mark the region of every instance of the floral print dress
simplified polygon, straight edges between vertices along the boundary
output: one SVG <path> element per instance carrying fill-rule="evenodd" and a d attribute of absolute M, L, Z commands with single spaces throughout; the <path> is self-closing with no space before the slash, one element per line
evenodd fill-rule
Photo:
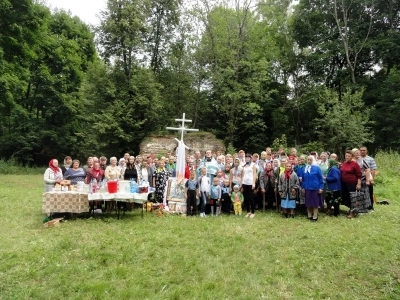
<path fill-rule="evenodd" d="M 161 203 L 163 202 L 165 189 L 167 185 L 169 172 L 164 168 L 160 169 L 159 167 L 154 174 L 155 180 L 155 195 L 156 201 Z"/>

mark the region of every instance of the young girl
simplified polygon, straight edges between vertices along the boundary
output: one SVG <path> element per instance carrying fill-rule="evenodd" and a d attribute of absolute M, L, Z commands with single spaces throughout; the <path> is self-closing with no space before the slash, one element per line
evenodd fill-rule
<path fill-rule="evenodd" d="M 241 185 L 241 173 L 242 169 L 240 166 L 240 160 L 239 158 L 235 158 L 233 167 L 230 171 L 230 184 L 232 189 L 234 185 Z"/>
<path fill-rule="evenodd" d="M 208 168 L 205 167 L 201 168 L 201 175 L 199 178 L 199 187 L 200 193 L 199 191 L 200 205 L 200 217 L 205 217 L 205 213 L 206 203 L 210 193 L 210 179 L 207 175 L 207 169 Z"/>
<path fill-rule="evenodd" d="M 294 210 L 296 207 L 297 190 L 299 189 L 299 182 L 297 174 L 292 170 L 292 166 L 288 161 L 285 165 L 285 170 L 279 177 L 279 193 L 281 197 L 281 206 L 285 217 L 288 218 L 288 211 L 290 208 L 290 217 L 294 219 Z"/>
<path fill-rule="evenodd" d="M 222 195 L 221 196 L 221 208 L 222 212 L 226 214 L 230 214 L 231 202 L 230 195 L 231 197 L 229 181 L 230 180 L 226 179 L 224 180 L 224 184 L 221 190 Z"/>
<path fill-rule="evenodd" d="M 218 180 L 218 185 L 222 187 L 224 185 L 225 175 L 223 170 L 221 169 L 220 168 L 217 172 L 217 174 L 215 178 L 213 179 L 217 178 Z"/>
<path fill-rule="evenodd" d="M 253 191 L 255 189 L 255 185 L 257 177 L 257 172 L 255 164 L 251 164 L 252 154 L 247 153 L 245 157 L 246 163 L 242 169 L 242 185 L 241 187 L 243 194 L 247 212 L 246 217 L 254 218 L 255 214 L 255 205 Z"/>
<path fill-rule="evenodd" d="M 187 216 L 195 216 L 196 214 L 196 196 L 198 193 L 199 185 L 197 180 L 196 179 L 196 173 L 197 172 L 193 171 L 190 174 L 190 179 L 186 181 L 185 186 L 185 198 L 187 201 Z"/>
<path fill-rule="evenodd" d="M 217 177 L 213 179 L 213 185 L 211 186 L 210 197 L 211 215 L 213 216 L 215 210 L 215 214 L 217 217 L 220 213 L 221 190 L 221 186 L 219 184 L 219 180 Z"/>
<path fill-rule="evenodd" d="M 243 195 L 239 190 L 239 185 L 235 185 L 233 188 L 233 191 L 231 195 L 231 200 L 233 204 L 234 208 L 235 214 L 236 215 L 238 216 L 242 214 L 242 204 L 244 200 Z"/>

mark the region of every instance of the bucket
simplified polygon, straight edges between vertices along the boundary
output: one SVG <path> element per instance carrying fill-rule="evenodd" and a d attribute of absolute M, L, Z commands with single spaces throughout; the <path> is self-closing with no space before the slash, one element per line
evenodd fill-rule
<path fill-rule="evenodd" d="M 119 183 L 119 192 L 122 193 L 129 193 L 130 191 L 130 181 L 128 180 L 120 180 Z"/>
<path fill-rule="evenodd" d="M 117 193 L 118 187 L 118 181 L 109 181 L 107 182 L 108 192 L 111 193 Z"/>

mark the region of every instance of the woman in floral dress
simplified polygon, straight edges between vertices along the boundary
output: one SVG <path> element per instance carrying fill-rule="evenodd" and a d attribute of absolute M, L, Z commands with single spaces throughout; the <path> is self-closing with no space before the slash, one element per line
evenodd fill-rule
<path fill-rule="evenodd" d="M 168 180 L 168 174 L 169 174 L 165 167 L 165 161 L 161 159 L 158 163 L 158 167 L 156 171 L 153 176 L 153 185 L 155 188 L 155 198 L 157 202 L 162 203 L 164 199 L 164 195 Z"/>

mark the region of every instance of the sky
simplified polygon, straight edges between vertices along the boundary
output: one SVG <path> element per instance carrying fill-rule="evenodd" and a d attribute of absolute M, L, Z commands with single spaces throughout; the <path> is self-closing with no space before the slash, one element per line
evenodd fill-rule
<path fill-rule="evenodd" d="M 45 2 L 47 6 L 53 9 L 58 8 L 63 9 L 67 11 L 69 10 L 73 16 L 77 16 L 86 23 L 94 25 L 98 25 L 99 21 L 98 17 L 95 15 L 98 15 L 100 11 L 105 9 L 106 7 L 107 0 L 47 0 L 43 2 Z"/>

